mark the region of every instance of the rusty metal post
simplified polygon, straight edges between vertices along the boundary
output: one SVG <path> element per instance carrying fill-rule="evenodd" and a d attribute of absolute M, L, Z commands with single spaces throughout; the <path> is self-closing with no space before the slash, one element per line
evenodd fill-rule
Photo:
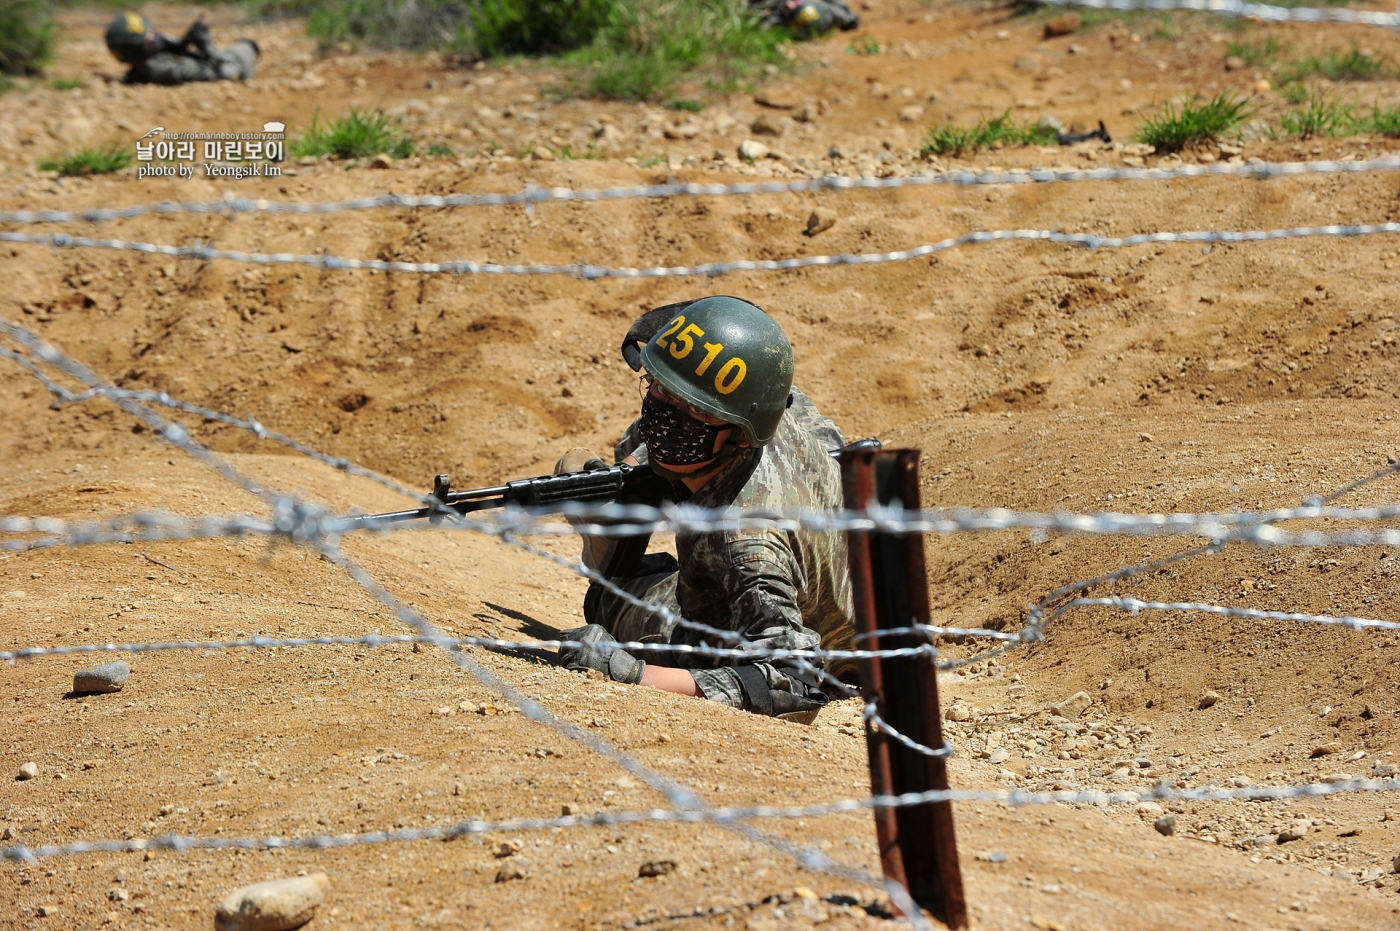
<path fill-rule="evenodd" d="M 877 631 L 930 623 L 923 535 L 850 531 L 847 535 L 857 631 L 870 635 L 859 645 L 867 649 L 892 649 L 915 646 L 924 641 L 916 635 L 879 635 Z M 913 900 L 951 928 L 967 928 L 967 911 L 958 858 L 951 802 L 943 802 L 874 811 L 884 876 L 905 885 Z M 944 745 L 938 696 L 936 663 L 929 656 L 864 659 L 862 669 L 868 696 L 873 696 L 879 716 L 901 734 L 926 747 L 939 748 Z M 918 450 L 848 450 L 841 455 L 845 508 L 861 511 L 876 503 L 919 510 Z M 875 727 L 866 728 L 873 794 L 896 795 L 948 788 L 945 758 L 919 753 Z"/>

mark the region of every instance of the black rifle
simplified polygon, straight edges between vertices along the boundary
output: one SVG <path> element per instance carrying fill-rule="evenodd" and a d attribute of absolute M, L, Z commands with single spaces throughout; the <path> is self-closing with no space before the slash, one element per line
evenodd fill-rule
<path fill-rule="evenodd" d="M 423 519 L 439 524 L 451 511 L 463 516 L 477 511 L 510 506 L 544 509 L 567 503 L 612 503 L 658 507 L 671 497 L 671 483 L 644 465 L 617 464 L 600 469 L 534 477 L 510 482 L 503 485 L 453 492 L 447 473 L 435 476 L 432 496 L 439 504 L 410 510 L 345 517 L 341 522 L 344 529 Z M 630 575 L 645 553 L 650 533 L 620 536 L 608 565 L 601 568 L 604 575 L 614 577 Z M 836 458 L 845 449 L 880 448 L 879 439 L 864 439 L 830 452 Z"/>

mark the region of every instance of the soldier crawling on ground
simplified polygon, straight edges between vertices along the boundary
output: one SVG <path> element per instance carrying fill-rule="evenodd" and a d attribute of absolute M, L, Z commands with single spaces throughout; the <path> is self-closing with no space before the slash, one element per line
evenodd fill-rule
<path fill-rule="evenodd" d="M 675 556 L 655 552 L 617 572 L 618 538 L 584 537 L 584 562 L 640 601 L 666 606 L 671 617 L 631 603 L 597 582 L 590 584 L 582 607 L 587 626 L 562 632 L 559 638 L 576 642 L 560 649 L 560 664 L 575 670 L 594 670 L 616 680 L 704 698 L 759 713 L 810 722 L 828 699 L 818 660 L 766 658 L 719 659 L 686 652 L 647 652 L 642 659 L 611 645 L 612 641 L 732 647 L 735 643 L 675 621 L 678 617 L 742 636 L 745 645 L 774 651 L 852 648 L 854 629 L 852 596 L 843 534 L 761 528 L 678 531 Z M 733 297 L 717 296 L 658 308 L 641 317 L 627 334 L 622 353 L 634 370 L 643 370 L 641 413 L 614 450 L 616 461 L 645 464 L 671 482 L 672 499 L 705 508 L 754 507 L 769 510 L 797 507 L 837 510 L 843 506 L 840 470 L 830 451 L 845 444 L 839 428 L 793 385 L 794 355 L 781 327 L 756 305 Z M 573 449 L 558 461 L 556 474 L 607 467 L 586 449 Z M 826 664 L 825 673 L 850 681 L 853 664 Z"/>
<path fill-rule="evenodd" d="M 859 19 L 847 6 L 844 0 L 750 0 L 750 10 L 761 18 L 761 23 L 768 27 L 784 25 L 801 36 L 817 36 L 836 28 L 846 31 L 859 28 Z"/>
<path fill-rule="evenodd" d="M 247 38 L 237 40 L 222 51 L 213 43 L 208 27 L 202 20 L 195 22 L 181 39 L 176 39 L 157 32 L 149 20 L 135 13 L 123 13 L 109 24 L 105 36 L 108 49 L 117 60 L 131 66 L 122 79 L 124 84 L 147 84 L 176 85 L 192 82 L 253 79 L 260 50 L 256 42 Z"/>

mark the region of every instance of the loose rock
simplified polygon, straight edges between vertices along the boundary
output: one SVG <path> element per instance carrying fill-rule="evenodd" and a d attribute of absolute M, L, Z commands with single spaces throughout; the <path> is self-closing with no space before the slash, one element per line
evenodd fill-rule
<path fill-rule="evenodd" d="M 904 122 L 916 122 L 922 118 L 924 114 L 924 107 L 920 105 L 908 105 L 901 108 L 899 112 L 899 119 Z"/>
<path fill-rule="evenodd" d="M 1282 844 L 1301 839 L 1306 836 L 1311 827 L 1310 821 L 1298 820 L 1293 822 L 1286 828 L 1277 835 L 1277 843 Z"/>
<path fill-rule="evenodd" d="M 25 762 L 20 768 L 15 778 L 21 781 L 33 779 L 38 777 L 40 772 L 36 763 L 32 762 Z"/>
<path fill-rule="evenodd" d="M 668 859 L 659 859 L 642 863 L 639 869 L 638 876 L 643 878 L 665 876 L 675 871 L 677 867 L 676 861 Z"/>
<path fill-rule="evenodd" d="M 114 661 L 75 673 L 74 677 L 73 692 L 80 694 L 103 693 L 114 693 L 122 690 L 130 672 L 128 665 L 122 661 Z"/>
<path fill-rule="evenodd" d="M 318 906 L 322 903 L 329 880 L 323 872 L 306 876 L 260 882 L 235 891 L 227 896 L 216 908 L 215 923 L 218 931 L 289 931 L 311 921 Z"/>
<path fill-rule="evenodd" d="M 1396 776 L 1396 766 L 1392 764 L 1377 763 L 1373 767 L 1371 775 L 1376 778 L 1390 778 Z"/>
<path fill-rule="evenodd" d="M 1077 31 L 1082 26 L 1082 17 L 1076 13 L 1067 13 L 1046 23 L 1043 30 L 1044 37 L 1048 39 L 1068 35 Z"/>
<path fill-rule="evenodd" d="M 1313 748 L 1309 754 L 1310 758 L 1316 758 L 1333 754 L 1340 752 L 1342 748 L 1340 743 L 1335 741 L 1323 744 Z"/>
<path fill-rule="evenodd" d="M 513 839 L 512 840 L 504 841 L 494 846 L 492 850 L 493 856 L 500 858 L 504 858 L 513 856 L 518 853 L 522 846 L 521 841 Z"/>
<path fill-rule="evenodd" d="M 1153 826 L 1156 831 L 1164 836 L 1174 836 L 1176 829 L 1176 814 L 1168 814 L 1154 820 Z"/>
<path fill-rule="evenodd" d="M 783 134 L 784 129 L 779 119 L 775 119 L 767 113 L 762 113 L 754 120 L 750 127 L 751 131 L 756 135 L 767 135 L 777 137 Z"/>
<path fill-rule="evenodd" d="M 755 94 L 753 98 L 754 102 L 760 105 L 776 109 L 785 110 L 793 109 L 797 104 L 795 100 L 774 89 L 764 89 Z"/>
<path fill-rule="evenodd" d="M 833 227 L 837 220 L 836 212 L 830 208 L 822 207 L 816 207 L 808 218 L 806 226 L 805 235 L 813 237 Z"/>
<path fill-rule="evenodd" d="M 392 157 L 385 153 L 380 153 L 373 158 L 369 163 L 369 167 L 373 169 L 393 169 L 394 163 Z"/>
<path fill-rule="evenodd" d="M 738 146 L 738 153 L 741 158 L 751 161 L 756 161 L 767 156 L 769 151 L 768 147 L 762 143 L 755 140 L 745 140 Z"/>
<path fill-rule="evenodd" d="M 1070 720 L 1080 717 L 1092 704 L 1092 699 L 1086 692 L 1080 691 L 1057 703 L 1049 706 L 1049 710 L 1053 713 Z"/>
<path fill-rule="evenodd" d="M 516 861 L 511 861 L 499 868 L 494 881 L 497 883 L 503 883 L 518 880 L 522 880 L 526 878 L 527 874 L 522 864 Z"/>
<path fill-rule="evenodd" d="M 994 765 L 999 765 L 1010 758 L 1010 753 L 1004 748 L 997 748 L 990 753 L 988 758 L 989 762 Z"/>
<path fill-rule="evenodd" d="M 1198 700 L 1197 707 L 1202 710 L 1207 709 L 1215 705 L 1221 700 L 1221 696 L 1216 692 L 1212 690 L 1207 690 L 1202 694 Z"/>

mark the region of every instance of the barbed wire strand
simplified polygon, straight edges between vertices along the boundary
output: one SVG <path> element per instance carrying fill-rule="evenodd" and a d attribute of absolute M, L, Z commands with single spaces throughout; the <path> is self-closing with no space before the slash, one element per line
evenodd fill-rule
<path fill-rule="evenodd" d="M 1048 5 L 1081 7 L 1122 11 L 1186 11 L 1205 12 L 1228 16 L 1250 18 L 1268 22 L 1327 22 L 1389 27 L 1400 26 L 1400 14 L 1340 8 L 1283 7 L 1235 0 L 1038 0 Z"/>
<path fill-rule="evenodd" d="M 0 242 L 46 245 L 55 248 L 90 248 L 136 252 L 208 261 L 221 260 L 269 265 L 302 265 L 328 270 L 376 270 L 416 274 L 525 275 L 561 275 L 586 279 L 625 278 L 714 277 L 735 272 L 767 272 L 819 267 L 872 265 L 913 260 L 962 246 L 1012 241 L 1039 241 L 1107 249 L 1159 243 L 1234 244 L 1318 237 L 1348 237 L 1400 233 L 1400 223 L 1389 222 L 1376 224 L 1311 226 L 1272 230 L 1155 232 L 1118 237 L 1033 229 L 978 231 L 901 251 L 874 253 L 847 253 L 772 260 L 735 260 L 687 266 L 617 267 L 582 264 L 502 264 L 464 260 L 416 263 L 369 259 L 353 259 L 324 254 L 267 253 L 218 249 L 203 243 L 186 246 L 52 234 L 0 233 Z"/>
<path fill-rule="evenodd" d="M 1043 168 L 928 171 L 908 176 L 883 178 L 830 175 L 807 180 L 744 182 L 728 184 L 674 183 L 590 189 L 532 186 L 508 193 L 433 195 L 407 195 L 385 194 L 331 202 L 298 202 L 230 197 L 217 201 L 148 203 L 122 208 L 99 208 L 77 211 L 55 210 L 0 211 L 0 222 L 25 224 L 81 222 L 102 223 L 152 215 L 187 214 L 232 216 L 242 214 L 328 214 L 376 209 L 444 209 L 480 206 L 535 205 L 550 202 L 598 202 L 631 199 L 737 196 L 792 193 L 896 190 L 908 187 L 997 185 L 1121 181 L 1162 181 L 1215 177 L 1266 179 L 1317 174 L 1350 174 L 1400 170 L 1400 157 L 1389 156 L 1372 159 L 1277 162 L 1254 160 L 1236 164 L 1221 162 L 1203 165 L 1189 164 L 1163 168 L 1103 168 L 1081 169 Z"/>
<path fill-rule="evenodd" d="M 523 818 L 488 821 L 477 819 L 446 825 L 349 834 L 324 834 L 303 836 L 191 837 L 172 834 L 124 840 L 78 841 L 60 845 L 12 846 L 0 851 L 0 858 L 31 863 L 41 858 L 99 852 L 133 852 L 166 848 L 182 852 L 194 849 L 327 849 L 380 843 L 453 838 L 488 833 L 507 833 L 658 822 L 694 824 L 705 823 L 736 823 L 749 820 L 817 818 L 876 809 L 896 809 L 934 803 L 992 803 L 1010 807 L 1051 804 L 1088 805 L 1135 805 L 1145 801 L 1219 801 L 1321 798 L 1353 793 L 1400 791 L 1400 779 L 1355 778 L 1335 781 L 1271 786 L 1177 788 L 1159 783 L 1151 787 L 1110 792 L 1101 790 L 1052 791 L 949 789 L 890 796 L 872 796 L 804 806 L 767 806 L 637 810 L 542 818 Z"/>

